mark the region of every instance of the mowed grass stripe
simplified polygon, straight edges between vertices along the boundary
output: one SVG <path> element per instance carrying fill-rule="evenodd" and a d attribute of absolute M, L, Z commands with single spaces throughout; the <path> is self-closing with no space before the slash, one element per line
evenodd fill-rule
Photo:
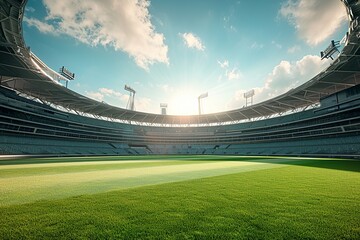
<path fill-rule="evenodd" d="M 184 164 L 184 160 L 188 164 L 221 161 L 245 161 L 249 160 L 254 161 L 260 161 L 271 162 L 275 160 L 277 161 L 281 159 L 292 160 L 302 160 L 298 158 L 285 158 L 263 157 L 224 156 L 206 156 L 161 156 L 161 160 L 152 160 L 153 156 L 148 160 L 144 160 L 144 156 L 131 156 L 127 158 L 123 156 L 109 157 L 110 156 L 100 157 L 78 157 L 60 158 L 60 160 L 56 158 L 28 159 L 4 160 L 0 166 L 0 178 L 14 177 L 19 176 L 27 176 L 43 174 L 47 174 L 64 173 L 86 171 L 92 171 L 116 169 L 120 169 L 139 167 L 141 162 L 145 168 L 145 166 L 154 166 L 171 165 Z"/>
<path fill-rule="evenodd" d="M 72 166 L 88 166 L 109 165 L 120 165 L 132 163 L 148 163 L 165 162 L 167 161 L 162 160 L 127 160 L 109 161 L 105 156 L 103 160 L 93 161 L 94 160 L 87 161 L 83 161 L 77 162 L 79 161 L 69 162 L 70 161 L 64 162 L 59 162 L 51 163 L 53 162 L 45 163 L 39 163 L 37 162 L 33 163 L 32 160 L 28 160 L 29 162 L 30 163 L 25 163 L 13 165 L 0 165 L 0 170 L 10 169 L 31 168 L 40 168 L 44 167 L 49 168 L 54 168 Z M 177 160 L 173 160 L 174 163 Z"/>
<path fill-rule="evenodd" d="M 281 159 L 272 161 L 272 163 L 251 161 L 245 161 L 197 162 L 183 161 L 183 164 L 173 165 L 168 165 L 164 162 L 165 166 L 158 166 L 144 167 L 143 162 L 139 163 L 137 168 L 92 171 L 65 173 L 2 178 L 0 180 L 0 204 L 4 205 L 25 203 L 45 199 L 53 199 L 85 194 L 92 194 L 111 190 L 165 183 L 222 175 L 270 168 L 281 167 L 281 163 L 285 163 L 292 160 Z"/>
<path fill-rule="evenodd" d="M 185 161 L 173 160 L 168 161 L 164 160 L 157 160 L 141 161 L 135 160 L 137 161 L 120 161 L 116 162 L 112 161 L 84 162 L 66 163 L 59 163 L 37 164 L 28 164 L 4 166 L 0 166 L 0 179 L 3 178 L 16 177 L 38 175 L 45 175 L 65 173 L 70 173 L 85 172 L 105 170 L 126 169 L 144 167 L 164 166 L 169 165 L 183 165 Z M 186 164 L 194 164 L 205 163 L 208 161 L 195 162 L 197 161 L 187 161 Z"/>
<path fill-rule="evenodd" d="M 8 165 L 31 164 L 37 164 L 60 163 L 75 163 L 88 162 L 109 161 L 113 161 L 117 162 L 120 161 L 124 162 L 137 160 L 138 161 L 147 161 L 172 160 L 221 160 L 232 159 L 236 158 L 239 160 L 247 160 L 252 157 L 245 156 L 229 156 L 207 155 L 153 155 L 136 155 L 134 156 L 94 156 L 72 157 L 61 157 L 39 158 L 28 158 L 24 157 L 18 158 L 0 158 L 0 166 L 3 165 L 10 166 Z M 262 159 L 265 157 L 253 157 Z"/>

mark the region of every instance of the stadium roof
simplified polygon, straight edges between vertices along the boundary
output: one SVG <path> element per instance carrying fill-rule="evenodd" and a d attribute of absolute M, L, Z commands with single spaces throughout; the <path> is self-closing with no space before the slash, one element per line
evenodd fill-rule
<path fill-rule="evenodd" d="M 59 84 L 57 80 L 61 78 L 57 73 L 49 68 L 28 49 L 22 36 L 22 20 L 27 0 L 0 0 L 0 84 L 39 99 L 44 102 L 54 104 L 79 113 L 84 113 L 107 118 L 116 119 L 126 122 L 154 125 L 205 125 L 237 122 L 248 119 L 261 118 L 305 108 L 319 103 L 321 98 L 360 83 L 360 28 L 359 24 L 360 4 L 358 0 L 342 0 L 347 9 L 349 20 L 349 29 L 344 39 L 344 47 L 339 55 L 328 68 L 304 84 L 272 99 L 247 107 L 224 112 L 209 114 L 184 116 L 164 115 L 133 111 L 109 105 L 105 103 L 96 101 L 70 90 Z"/>

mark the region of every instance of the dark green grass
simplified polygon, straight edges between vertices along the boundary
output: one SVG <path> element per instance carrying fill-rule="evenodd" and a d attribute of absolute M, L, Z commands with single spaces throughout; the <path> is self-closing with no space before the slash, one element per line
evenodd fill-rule
<path fill-rule="evenodd" d="M 360 162 L 353 160 L 315 160 L 299 159 L 288 163 L 285 167 L 253 171 L 214 177 L 121 190 L 98 194 L 80 196 L 56 200 L 47 200 L 26 204 L 0 207 L 0 239 L 172 239 L 360 239 Z"/>

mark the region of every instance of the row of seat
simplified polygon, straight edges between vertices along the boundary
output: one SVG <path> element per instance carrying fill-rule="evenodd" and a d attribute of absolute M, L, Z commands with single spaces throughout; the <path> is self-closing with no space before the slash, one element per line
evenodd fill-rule
<path fill-rule="evenodd" d="M 57 139 L 45 139 L 2 135 L 0 138 L 0 154 L 41 154 L 48 155 L 53 154 L 76 155 L 136 155 L 159 154 L 191 154 L 195 155 L 199 154 L 250 155 L 335 155 L 341 154 L 346 155 L 360 156 L 360 135 L 348 137 L 341 137 L 322 139 L 318 139 L 276 142 L 223 145 L 189 145 L 185 144 L 181 145 L 170 144 L 139 146 L 130 146 L 126 144 L 120 143 L 90 142 L 61 140 Z"/>

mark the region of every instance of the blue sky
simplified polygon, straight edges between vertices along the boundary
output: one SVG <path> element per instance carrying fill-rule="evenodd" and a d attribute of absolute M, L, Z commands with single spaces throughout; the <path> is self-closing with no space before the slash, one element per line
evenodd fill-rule
<path fill-rule="evenodd" d="M 160 113 L 159 103 L 168 103 L 168 114 L 182 115 L 187 114 L 197 114 L 197 96 L 208 91 L 209 95 L 203 102 L 203 112 L 210 113 L 240 108 L 246 103 L 242 93 L 255 89 L 254 103 L 279 95 L 308 80 L 331 63 L 319 60 L 319 52 L 327 47 L 331 39 L 341 40 L 347 30 L 347 21 L 344 8 L 339 0 L 260 0 L 256 1 L 244 0 L 150 0 L 61 0 L 28 0 L 23 26 L 25 41 L 32 51 L 50 67 L 56 70 L 64 65 L 70 70 L 76 73 L 76 80 L 69 83 L 69 88 L 84 95 L 109 104 L 125 108 L 128 100 L 128 93 L 123 89 L 126 83 L 136 90 L 135 106 L 138 111 Z"/>

